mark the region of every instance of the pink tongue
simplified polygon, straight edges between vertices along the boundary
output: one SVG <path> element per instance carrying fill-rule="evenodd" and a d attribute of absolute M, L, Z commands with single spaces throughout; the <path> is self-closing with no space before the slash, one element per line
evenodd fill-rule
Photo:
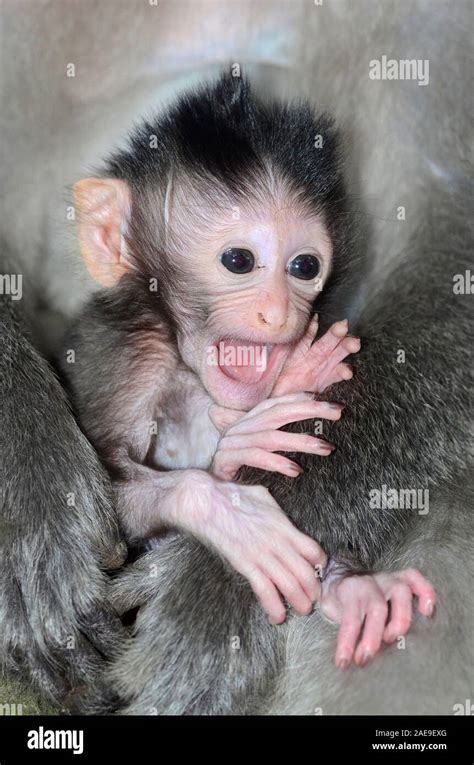
<path fill-rule="evenodd" d="M 229 377 L 243 383 L 252 384 L 258 382 L 263 376 L 267 368 L 268 356 L 266 346 L 249 342 L 241 342 L 230 340 L 225 340 L 218 343 L 219 363 L 220 370 Z"/>

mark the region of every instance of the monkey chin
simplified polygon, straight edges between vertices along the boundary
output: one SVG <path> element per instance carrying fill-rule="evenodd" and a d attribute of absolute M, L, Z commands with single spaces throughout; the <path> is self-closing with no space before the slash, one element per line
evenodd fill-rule
<path fill-rule="evenodd" d="M 283 367 L 291 348 L 290 344 L 282 344 L 267 346 L 245 342 L 245 348 L 253 347 L 265 349 L 264 360 L 259 364 L 246 363 L 234 364 L 227 363 L 222 349 L 228 350 L 232 343 L 227 340 L 220 340 L 215 346 L 218 350 L 217 363 L 207 366 L 204 374 L 205 386 L 216 403 L 224 407 L 242 410 L 250 410 L 261 401 L 268 398 Z"/>

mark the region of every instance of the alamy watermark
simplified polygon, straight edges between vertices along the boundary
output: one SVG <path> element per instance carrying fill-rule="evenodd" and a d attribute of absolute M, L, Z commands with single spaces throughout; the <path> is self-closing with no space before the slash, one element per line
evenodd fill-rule
<path fill-rule="evenodd" d="M 369 504 L 371 509 L 412 509 L 417 510 L 419 515 L 426 515 L 429 511 L 429 491 L 427 488 L 421 489 L 399 489 L 391 488 L 384 484 L 380 488 L 369 490 Z"/>
<path fill-rule="evenodd" d="M 455 274 L 453 277 L 453 292 L 455 295 L 466 294 L 474 294 L 474 275 L 469 268 L 463 273 Z"/>
<path fill-rule="evenodd" d="M 39 728 L 28 731 L 28 738 L 27 745 L 29 749 L 36 750 L 71 750 L 74 755 L 84 753 L 84 732 L 81 730 L 57 730 L 45 729 L 42 725 Z"/>
<path fill-rule="evenodd" d="M 13 300 L 22 300 L 22 274 L 0 274 L 0 294 L 5 295 L 10 295 Z"/>
<path fill-rule="evenodd" d="M 0 716 L 22 716 L 24 713 L 22 704 L 10 703 L 0 703 Z"/>
<path fill-rule="evenodd" d="M 225 342 L 221 341 L 218 346 L 212 346 L 207 349 L 207 365 L 214 366 L 226 367 L 224 366 L 252 367 L 256 368 L 260 373 L 266 370 L 267 366 L 267 345 L 253 345 L 249 346 L 241 345 L 227 345 Z"/>
<path fill-rule="evenodd" d="M 412 80 L 418 82 L 418 86 L 426 86 L 429 82 L 429 60 L 413 59 L 389 59 L 386 55 L 382 55 L 381 59 L 372 59 L 369 63 L 369 78 L 372 80 Z"/>

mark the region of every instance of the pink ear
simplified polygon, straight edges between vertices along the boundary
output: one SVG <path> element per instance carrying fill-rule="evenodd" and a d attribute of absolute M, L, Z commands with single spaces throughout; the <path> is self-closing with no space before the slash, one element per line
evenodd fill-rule
<path fill-rule="evenodd" d="M 114 286 L 129 267 L 122 251 L 122 233 L 127 223 L 130 212 L 130 194 L 127 184 L 122 180 L 89 178 L 77 182 L 74 186 L 74 196 L 78 219 L 79 237 L 81 253 L 88 270 L 95 280 L 104 286 Z"/>

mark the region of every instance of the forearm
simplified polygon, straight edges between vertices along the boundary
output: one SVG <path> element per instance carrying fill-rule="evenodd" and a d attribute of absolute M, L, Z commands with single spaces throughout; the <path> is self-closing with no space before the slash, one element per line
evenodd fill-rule
<path fill-rule="evenodd" d="M 142 465 L 136 465 L 130 479 L 114 481 L 114 488 L 116 507 L 127 538 L 131 542 L 140 539 L 148 538 L 168 528 L 178 528 L 194 533 L 200 524 L 205 525 L 210 505 L 210 492 L 212 479 L 206 471 L 192 469 L 184 470 L 158 471 Z"/>

